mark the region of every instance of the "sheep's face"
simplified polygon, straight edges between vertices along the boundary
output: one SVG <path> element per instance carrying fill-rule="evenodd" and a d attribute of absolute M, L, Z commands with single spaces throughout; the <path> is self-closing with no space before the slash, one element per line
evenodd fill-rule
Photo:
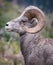
<path fill-rule="evenodd" d="M 12 31 L 20 33 L 26 32 L 34 34 L 42 30 L 45 24 L 45 16 L 43 12 L 38 8 L 33 6 L 28 6 L 30 7 L 27 7 L 21 15 L 20 17 L 15 19 L 10 22 L 7 23 L 5 28 L 9 31 Z M 37 25 L 36 26 L 36 24 L 37 24 Z"/>
<path fill-rule="evenodd" d="M 24 25 L 28 27 L 32 27 L 36 25 L 38 21 L 37 20 L 36 18 L 31 19 L 33 20 L 28 20 L 28 18 L 26 17 L 19 17 L 17 18 L 12 20 L 6 23 L 5 29 L 9 31 L 11 31 L 16 32 L 21 34 L 27 32 L 23 30 L 22 25 Z M 35 20 L 35 21 L 34 22 L 34 20 Z M 30 22 L 29 23 L 29 21 L 30 21 Z"/>
<path fill-rule="evenodd" d="M 20 17 L 22 18 L 19 17 L 17 18 L 12 20 L 6 23 L 5 30 L 6 28 L 6 30 L 11 32 L 11 31 L 19 33 L 23 33 L 26 32 L 22 29 L 22 25 L 24 21 L 25 22 L 29 20 L 25 17 Z"/>

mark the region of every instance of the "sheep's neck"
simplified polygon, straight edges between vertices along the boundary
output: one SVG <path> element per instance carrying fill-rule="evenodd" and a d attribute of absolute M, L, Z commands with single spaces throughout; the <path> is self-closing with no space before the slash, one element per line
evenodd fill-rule
<path fill-rule="evenodd" d="M 20 36 L 20 42 L 21 44 L 25 43 L 26 45 L 26 42 L 29 43 L 36 40 L 40 39 L 40 35 L 38 33 L 36 34 L 31 34 L 27 33 L 25 34 Z"/>
<path fill-rule="evenodd" d="M 34 44 L 35 44 L 35 47 L 37 45 L 40 39 L 40 37 L 38 33 L 36 34 L 31 34 L 27 33 L 21 36 L 20 37 L 20 42 L 22 52 L 24 48 L 25 49 L 29 47 Z"/>
<path fill-rule="evenodd" d="M 20 36 L 20 44 L 22 53 L 24 57 L 25 63 L 26 65 L 28 58 L 33 51 L 34 47 L 38 47 L 37 46 L 40 40 L 40 38 L 39 34 L 31 34 L 27 33 L 25 34 Z"/>

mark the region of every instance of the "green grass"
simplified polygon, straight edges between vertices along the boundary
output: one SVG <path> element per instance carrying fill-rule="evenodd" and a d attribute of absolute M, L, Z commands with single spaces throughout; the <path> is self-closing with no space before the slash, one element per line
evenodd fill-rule
<path fill-rule="evenodd" d="M 14 54 L 19 54 L 20 52 L 20 42 L 18 41 L 12 41 L 9 45 L 6 43 L 9 43 L 5 41 L 1 41 L 0 44 L 0 65 L 23 65 L 24 63 L 19 61 L 16 59 L 13 60 L 9 59 L 5 59 L 3 56 L 3 47 L 6 46 L 7 46 L 8 49 L 7 50 L 9 54 L 13 51 L 13 55 Z M 13 61 L 14 64 L 12 64 Z M 1 55 L 2 53 L 2 57 Z M 13 50 L 12 49 L 13 47 Z"/>
<path fill-rule="evenodd" d="M 45 38 L 53 38 L 53 27 L 49 27 L 47 26 L 46 25 L 45 30 L 42 34 Z"/>

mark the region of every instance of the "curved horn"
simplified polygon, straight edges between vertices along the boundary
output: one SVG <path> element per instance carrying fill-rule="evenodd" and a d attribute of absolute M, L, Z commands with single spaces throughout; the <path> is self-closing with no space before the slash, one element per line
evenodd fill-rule
<path fill-rule="evenodd" d="M 41 31 L 44 26 L 45 22 L 45 16 L 43 12 L 38 8 L 34 6 L 30 6 L 26 8 L 24 14 L 23 12 L 23 16 L 25 16 L 29 18 L 27 19 L 37 18 L 38 22 L 38 23 L 35 27 L 31 28 L 25 27 L 27 26 L 22 26 L 23 29 L 27 32 L 32 33 L 36 33 L 40 31 L 40 29 Z"/>

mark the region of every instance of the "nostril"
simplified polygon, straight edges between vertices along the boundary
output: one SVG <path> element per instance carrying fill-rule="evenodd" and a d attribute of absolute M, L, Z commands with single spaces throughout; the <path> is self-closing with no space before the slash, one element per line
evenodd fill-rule
<path fill-rule="evenodd" d="M 8 26 L 8 24 L 5 25 Z"/>

